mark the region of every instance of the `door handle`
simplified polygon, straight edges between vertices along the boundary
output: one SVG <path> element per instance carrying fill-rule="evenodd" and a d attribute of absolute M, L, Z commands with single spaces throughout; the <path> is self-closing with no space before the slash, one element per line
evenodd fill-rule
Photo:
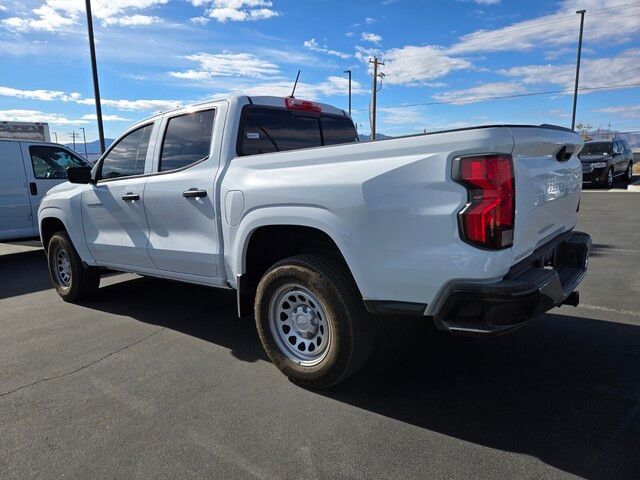
<path fill-rule="evenodd" d="M 37 185 L 35 182 L 30 182 L 29 184 L 30 192 L 32 196 L 36 196 L 38 194 Z"/>
<path fill-rule="evenodd" d="M 204 190 L 193 188 L 192 188 L 183 192 L 183 197 L 186 198 L 199 198 L 206 197 L 208 193 Z"/>
<path fill-rule="evenodd" d="M 140 196 L 137 194 L 131 193 L 127 193 L 120 198 L 125 201 L 135 201 L 140 199 Z"/>

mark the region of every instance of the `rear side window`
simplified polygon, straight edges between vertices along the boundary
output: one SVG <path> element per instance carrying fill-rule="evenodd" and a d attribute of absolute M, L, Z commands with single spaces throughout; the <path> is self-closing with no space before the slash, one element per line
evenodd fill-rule
<path fill-rule="evenodd" d="M 357 133 L 350 119 L 345 116 L 322 114 L 305 114 L 298 112 L 294 112 L 281 108 L 253 106 L 245 106 L 243 110 L 237 148 L 237 153 L 241 156 L 322 146 L 357 141 Z"/>
<path fill-rule="evenodd" d="M 124 177 L 143 174 L 150 136 L 153 128 L 153 123 L 135 130 L 124 137 L 113 147 L 104 159 L 101 166 L 101 173 L 100 178 L 104 179 L 108 179 Z"/>
<path fill-rule="evenodd" d="M 88 166 L 89 164 L 66 150 L 58 147 L 46 146 L 30 146 L 29 151 L 35 179 L 67 179 L 66 171 L 67 167 Z"/>
<path fill-rule="evenodd" d="M 213 109 L 186 114 L 169 119 L 164 138 L 161 153 L 159 171 L 168 171 L 183 168 L 204 158 L 209 155 L 215 111 Z"/>

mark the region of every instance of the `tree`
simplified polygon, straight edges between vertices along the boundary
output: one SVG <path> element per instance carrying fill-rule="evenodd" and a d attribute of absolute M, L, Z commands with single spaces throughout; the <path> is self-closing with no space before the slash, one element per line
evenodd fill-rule
<path fill-rule="evenodd" d="M 580 134 L 584 141 L 592 140 L 591 139 L 589 135 L 589 131 L 590 131 L 592 127 L 591 125 L 586 123 L 581 122 L 575 125 L 575 127 L 578 133 Z"/>

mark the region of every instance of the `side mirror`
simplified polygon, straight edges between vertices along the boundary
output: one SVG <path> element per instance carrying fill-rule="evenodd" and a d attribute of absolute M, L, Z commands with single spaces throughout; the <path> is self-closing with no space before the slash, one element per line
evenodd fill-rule
<path fill-rule="evenodd" d="M 92 179 L 91 172 L 92 171 L 91 167 L 85 166 L 81 166 L 77 167 L 67 167 L 67 178 L 70 183 L 79 184 L 87 184 L 92 183 Z"/>

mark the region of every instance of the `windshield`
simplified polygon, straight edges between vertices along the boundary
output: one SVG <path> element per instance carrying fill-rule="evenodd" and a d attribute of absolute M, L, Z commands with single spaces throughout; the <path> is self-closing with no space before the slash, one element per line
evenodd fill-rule
<path fill-rule="evenodd" d="M 585 144 L 580 154 L 583 155 L 603 155 L 605 154 L 610 155 L 612 152 L 612 142 L 590 142 Z"/>

